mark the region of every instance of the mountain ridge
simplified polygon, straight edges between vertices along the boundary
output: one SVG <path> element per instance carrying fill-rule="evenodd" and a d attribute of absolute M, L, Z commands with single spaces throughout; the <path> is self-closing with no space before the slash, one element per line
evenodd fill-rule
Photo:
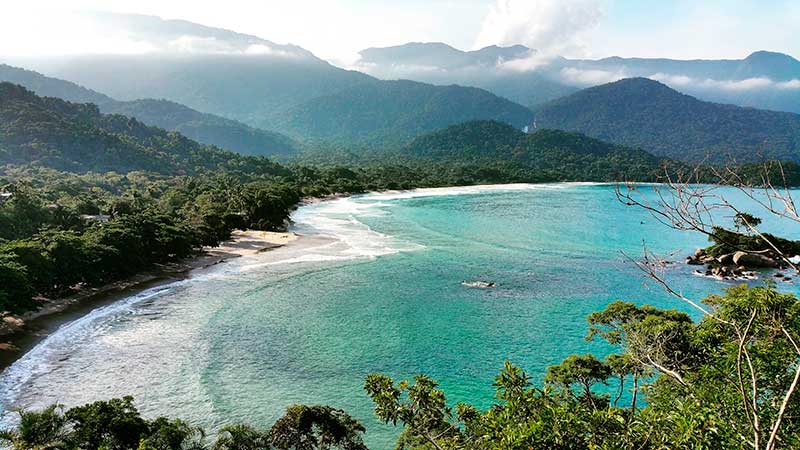
<path fill-rule="evenodd" d="M 291 135 L 303 134 L 306 138 L 350 142 L 381 146 L 401 144 L 423 133 L 464 121 L 479 119 L 494 119 L 506 122 L 520 129 L 527 125 L 534 114 L 526 108 L 482 89 L 464 87 L 456 85 L 440 86 L 406 80 L 397 80 L 359 86 L 315 99 L 288 111 L 279 129 Z"/>
<path fill-rule="evenodd" d="M 196 142 L 178 133 L 148 126 L 133 118 L 115 114 L 101 114 L 97 106 L 90 103 L 74 103 L 53 97 L 41 97 L 22 86 L 0 81 L 0 164 L 24 165 L 31 164 L 72 172 L 104 172 L 113 171 L 123 173 L 140 170 L 172 175 L 183 174 L 199 174 L 206 170 L 219 169 L 237 171 L 249 168 L 268 174 L 274 172 L 277 166 L 264 158 L 247 157 Z"/>
<path fill-rule="evenodd" d="M 680 93 L 662 83 L 645 78 L 631 78 L 585 89 L 569 96 L 551 102 L 536 110 L 534 128 L 555 128 L 578 132 L 607 141 L 645 149 L 659 156 L 693 162 L 709 159 L 714 162 L 728 162 L 732 160 L 748 162 L 770 159 L 800 161 L 800 114 L 770 111 L 702 101 L 689 95 Z"/>
<path fill-rule="evenodd" d="M 239 122 L 194 110 L 184 105 L 166 100 L 148 99 L 141 99 L 129 101 L 120 101 L 72 82 L 46 76 L 37 72 L 0 63 L 0 81 L 7 81 L 24 86 L 41 96 L 54 97 L 77 103 L 95 103 L 103 113 L 116 113 L 134 117 L 149 125 L 179 132 L 193 139 L 203 143 L 217 146 L 246 155 L 286 155 L 296 152 L 299 144 L 287 137 L 276 133 L 254 128 Z"/>

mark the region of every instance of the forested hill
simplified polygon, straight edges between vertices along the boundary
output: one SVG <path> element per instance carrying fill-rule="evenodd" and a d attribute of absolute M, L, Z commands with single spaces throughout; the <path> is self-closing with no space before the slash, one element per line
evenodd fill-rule
<path fill-rule="evenodd" d="M 4 82 L 0 84 L 0 164 L 34 164 L 71 172 L 104 171 L 125 172 L 143 170 L 166 174 L 196 174 L 206 170 L 225 169 L 240 171 L 262 171 L 266 173 L 277 170 L 277 166 L 265 159 L 242 156 L 198 143 L 179 134 L 148 126 L 137 120 L 120 115 L 101 115 L 96 105 L 73 103 L 50 97 L 40 97 L 21 86 Z"/>
<path fill-rule="evenodd" d="M 530 123 L 533 113 L 526 108 L 482 89 L 464 87 L 455 85 L 439 86 L 405 80 L 395 81 L 381 81 L 365 84 L 333 94 L 311 100 L 289 110 L 280 125 L 280 131 L 314 139 L 385 146 L 403 144 L 424 133 L 469 120 L 491 119 L 507 123 L 521 129 Z"/>
<path fill-rule="evenodd" d="M 178 132 L 199 142 L 218 146 L 225 149 L 248 155 L 259 155 L 266 156 L 291 154 L 297 150 L 298 144 L 286 136 L 249 126 L 237 121 L 197 111 L 181 104 L 165 100 L 146 99 L 129 101 L 118 101 L 110 97 L 68 81 L 45 76 L 37 72 L 11 66 L 0 64 L 0 81 L 7 81 L 24 86 L 40 96 L 56 97 L 72 102 L 97 104 L 102 113 L 116 113 L 136 118 L 146 124 Z"/>
<path fill-rule="evenodd" d="M 583 90 L 569 96 L 552 101 L 538 110 L 535 116 L 535 128 L 555 128 L 583 133 L 602 140 L 645 149 L 656 155 L 687 161 L 700 161 L 709 157 L 709 161 L 719 163 L 732 161 L 749 162 L 772 159 L 800 161 L 800 115 L 706 102 L 678 92 L 656 81 L 643 78 L 632 78 Z"/>
<path fill-rule="evenodd" d="M 147 124 L 175 131 L 199 142 L 216 146 L 247 155 L 261 155 L 265 156 L 288 155 L 297 151 L 299 144 L 287 136 L 281 134 L 252 127 L 239 122 L 210 114 L 202 113 L 177 103 L 166 100 L 144 99 L 125 102 L 116 102 L 100 107 L 103 112 L 120 114 L 138 119 Z"/>
<path fill-rule="evenodd" d="M 643 180 L 654 180 L 662 164 L 660 159 L 644 151 L 604 142 L 576 133 L 545 129 L 528 135 L 508 125 L 494 121 L 473 121 L 452 126 L 417 138 L 404 148 L 403 153 L 406 157 L 436 161 L 453 161 L 468 162 L 486 165 L 497 164 L 513 165 L 518 170 L 533 171 L 546 181 L 578 180 L 597 181 L 617 181 L 624 178 Z"/>

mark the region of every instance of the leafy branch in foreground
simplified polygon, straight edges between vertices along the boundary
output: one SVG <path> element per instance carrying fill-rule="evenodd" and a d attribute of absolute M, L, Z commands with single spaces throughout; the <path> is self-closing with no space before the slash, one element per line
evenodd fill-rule
<path fill-rule="evenodd" d="M 688 404 L 698 408 L 715 405 L 714 415 L 720 422 L 721 428 L 755 450 L 798 446 L 797 390 L 800 379 L 800 334 L 798 301 L 794 296 L 779 293 L 770 281 L 763 287 L 749 289 L 742 287 L 730 289 L 725 296 L 710 296 L 701 303 L 685 296 L 668 281 L 662 264 L 645 247 L 643 260 L 633 262 L 647 277 L 661 285 L 667 292 L 692 306 L 703 314 L 701 331 L 692 337 L 687 365 L 673 367 L 659 371 L 669 374 L 685 388 L 710 385 L 714 387 L 692 392 L 686 403 L 676 404 L 678 397 L 669 392 L 661 397 L 649 396 L 677 408 Z M 632 182 L 617 188 L 617 197 L 627 205 L 643 208 L 664 224 L 678 230 L 689 230 L 705 234 L 714 245 L 698 252 L 697 257 L 703 256 L 702 262 L 714 265 L 736 264 L 762 268 L 789 268 L 800 274 L 796 257 L 800 252 L 800 242 L 780 238 L 760 230 L 763 220 L 750 212 L 743 211 L 716 186 L 697 185 L 699 169 L 686 176 L 666 176 L 665 185 L 653 187 L 657 199 L 650 202 Z M 751 172 L 746 177 L 732 167 L 712 170 L 718 183 L 735 187 L 739 193 L 756 205 L 760 214 L 765 214 L 787 226 L 796 226 L 800 220 L 783 164 L 771 162 L 761 165 L 756 182 Z M 721 219 L 731 220 L 733 227 L 726 226 Z M 777 279 L 786 278 L 782 273 L 776 273 Z M 696 366 L 706 370 L 695 374 Z"/>

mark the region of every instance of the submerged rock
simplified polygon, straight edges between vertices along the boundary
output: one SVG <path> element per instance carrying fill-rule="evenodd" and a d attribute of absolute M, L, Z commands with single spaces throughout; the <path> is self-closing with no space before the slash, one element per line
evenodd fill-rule
<path fill-rule="evenodd" d="M 495 282 L 477 281 L 463 281 L 461 284 L 466 287 L 475 288 L 483 288 L 481 289 L 489 288 L 493 288 L 496 286 Z"/>

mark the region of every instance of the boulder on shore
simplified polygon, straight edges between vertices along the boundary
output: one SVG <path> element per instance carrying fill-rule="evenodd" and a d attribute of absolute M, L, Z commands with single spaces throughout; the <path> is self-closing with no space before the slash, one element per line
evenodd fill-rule
<path fill-rule="evenodd" d="M 775 268 L 780 265 L 772 258 L 759 254 L 747 253 L 739 250 L 738 252 L 734 253 L 732 259 L 734 264 L 738 266 L 752 267 Z"/>
<path fill-rule="evenodd" d="M 716 260 L 719 264 L 726 265 L 730 265 L 734 263 L 733 256 L 735 255 L 732 253 L 728 253 L 730 254 L 725 254 L 716 258 Z"/>

